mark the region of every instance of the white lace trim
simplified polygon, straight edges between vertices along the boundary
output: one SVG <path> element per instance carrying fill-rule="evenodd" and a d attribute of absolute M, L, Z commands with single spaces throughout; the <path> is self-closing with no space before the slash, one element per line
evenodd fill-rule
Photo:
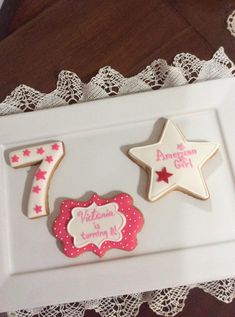
<path fill-rule="evenodd" d="M 234 38 L 235 36 L 235 10 L 228 16 L 227 21 L 227 28 L 230 33 Z"/>
<path fill-rule="evenodd" d="M 179 53 L 174 59 L 172 65 L 168 65 L 166 61 L 161 59 L 155 60 L 140 73 L 130 78 L 126 78 L 109 66 L 100 69 L 97 75 L 91 79 L 89 83 L 85 84 L 80 79 L 75 73 L 68 71 L 62 71 L 59 75 L 56 89 L 48 94 L 43 93 L 24 85 L 17 87 L 0 105 L 0 115 L 15 113 L 65 105 L 78 102 L 111 96 L 153 89 L 157 89 L 182 85 L 198 81 L 220 78 L 230 77 L 234 76 L 234 65 L 224 52 L 224 48 L 220 48 L 209 61 L 200 60 L 195 56 L 188 53 Z M 183 310 L 187 296 L 191 288 L 199 287 L 219 300 L 229 304 L 235 296 L 235 279 L 227 279 L 222 281 L 217 281 L 195 285 L 178 287 L 174 288 L 137 294 L 128 295 L 83 302 L 49 306 L 41 308 L 36 308 L 32 310 L 24 310 L 8 313 L 9 317 L 83 317 L 86 310 L 93 309 L 100 314 L 101 317 L 134 317 L 138 314 L 139 308 L 142 303 L 146 302 L 153 311 L 158 314 L 166 317 L 174 316 Z"/>
<path fill-rule="evenodd" d="M 179 53 L 174 59 L 172 65 L 168 65 L 165 60 L 159 59 L 154 61 L 141 72 L 133 77 L 126 78 L 109 66 L 100 69 L 97 75 L 91 79 L 89 83 L 85 84 L 80 79 L 75 73 L 68 71 L 61 71 L 58 77 L 57 85 L 56 89 L 47 94 L 38 91 L 25 85 L 18 86 L 0 105 L 0 115 L 3 115 L 66 105 L 83 101 L 96 99 L 116 95 L 136 92 L 153 89 L 153 90 L 163 88 L 182 85 L 198 81 L 209 80 L 209 79 L 229 77 L 233 76 L 234 69 L 234 65 L 224 52 L 223 48 L 220 48 L 213 56 L 211 60 L 205 61 L 199 59 L 195 56 L 188 53 Z"/>

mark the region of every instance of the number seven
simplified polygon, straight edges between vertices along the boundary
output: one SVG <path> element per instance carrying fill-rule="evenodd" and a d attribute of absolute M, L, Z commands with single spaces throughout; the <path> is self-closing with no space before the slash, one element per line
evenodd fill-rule
<path fill-rule="evenodd" d="M 48 196 L 48 191 L 51 178 L 57 166 L 58 166 L 64 155 L 64 147 L 63 142 L 55 142 L 46 144 L 42 144 L 38 146 L 28 147 L 15 151 L 11 152 L 9 155 L 10 163 L 13 168 L 17 168 L 29 166 L 34 165 L 40 163 L 40 164 L 34 176 L 32 186 L 29 197 L 27 214 L 29 218 L 39 218 L 37 217 L 45 216 L 49 214 Z"/>

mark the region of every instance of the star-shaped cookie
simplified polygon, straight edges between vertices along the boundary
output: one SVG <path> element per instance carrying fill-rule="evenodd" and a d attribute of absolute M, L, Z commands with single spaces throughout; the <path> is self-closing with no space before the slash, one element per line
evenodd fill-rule
<path fill-rule="evenodd" d="M 216 153 L 219 147 L 219 143 L 200 141 L 202 142 L 187 141 L 185 137 L 176 125 L 171 120 L 167 120 L 163 129 L 159 142 L 145 146 L 131 148 L 128 153 L 131 158 L 138 164 L 149 171 L 149 181 L 148 200 L 154 201 L 174 190 L 180 191 L 200 199 L 205 200 L 209 198 L 209 192 L 201 170 L 203 165 Z"/>

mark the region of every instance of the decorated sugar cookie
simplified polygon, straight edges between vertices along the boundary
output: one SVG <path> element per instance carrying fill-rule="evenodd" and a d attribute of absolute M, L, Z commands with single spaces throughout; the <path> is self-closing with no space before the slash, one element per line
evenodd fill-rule
<path fill-rule="evenodd" d="M 62 242 L 64 254 L 69 257 L 78 257 L 82 252 L 91 251 L 101 257 L 107 250 L 115 248 L 130 251 L 136 247 L 137 243 L 136 236 L 143 226 L 143 217 L 141 213 L 133 204 L 132 197 L 124 192 L 110 199 L 105 199 L 96 194 L 93 195 L 89 201 L 80 201 L 68 199 L 63 201 L 60 208 L 60 212 L 58 218 L 54 221 L 53 228 L 53 233 L 57 239 Z"/>
<path fill-rule="evenodd" d="M 29 197 L 27 214 L 29 218 L 36 218 L 47 215 L 49 213 L 48 200 L 48 191 L 50 180 L 57 166 L 58 166 L 64 155 L 64 146 L 62 142 L 58 141 L 59 142 L 54 142 L 30 147 L 26 147 L 10 153 L 9 156 L 10 163 L 13 168 L 17 168 L 40 164 L 34 176 L 33 182 Z"/>
<path fill-rule="evenodd" d="M 182 133 L 171 120 L 167 120 L 161 135 L 159 142 L 150 145 L 131 148 L 128 153 L 131 158 L 138 164 L 147 169 L 149 173 L 149 182 L 148 199 L 153 202 L 166 194 L 174 190 L 178 190 L 195 197 L 196 198 L 205 200 L 209 198 L 209 193 L 201 170 L 203 165 L 217 152 L 219 145 L 214 142 L 195 142 L 187 141 Z"/>

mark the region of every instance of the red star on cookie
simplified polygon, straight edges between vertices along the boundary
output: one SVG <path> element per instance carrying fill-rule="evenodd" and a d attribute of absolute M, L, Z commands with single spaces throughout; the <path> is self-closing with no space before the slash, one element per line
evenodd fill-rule
<path fill-rule="evenodd" d="M 41 188 L 38 186 L 34 186 L 32 192 L 33 190 L 33 192 L 38 194 L 40 192 Z"/>
<path fill-rule="evenodd" d="M 36 174 L 35 173 L 36 180 L 45 179 L 45 174 L 48 172 L 44 171 L 43 171 L 39 168 Z"/>
<path fill-rule="evenodd" d="M 24 157 L 27 156 L 27 158 L 30 154 L 31 153 L 30 150 L 26 149 L 23 151 L 23 155 Z"/>
<path fill-rule="evenodd" d="M 17 163 L 19 161 L 19 157 L 16 155 L 14 155 L 14 157 L 13 155 L 11 159 L 12 163 Z"/>
<path fill-rule="evenodd" d="M 38 213 L 42 212 L 42 206 L 38 205 L 35 205 L 34 209 L 36 213 Z"/>
<path fill-rule="evenodd" d="M 169 178 L 170 177 L 174 174 L 167 172 L 166 168 L 165 167 L 160 171 L 156 171 L 156 173 L 158 176 L 157 182 L 163 181 L 167 183 L 170 181 L 168 180 Z"/>
<path fill-rule="evenodd" d="M 57 150 L 59 149 L 59 145 L 56 143 L 52 145 L 52 150 L 58 151 Z"/>
<path fill-rule="evenodd" d="M 42 155 L 45 151 L 43 151 L 45 150 L 41 147 L 37 149 L 37 153 Z"/>
<path fill-rule="evenodd" d="M 46 161 L 49 163 L 51 163 L 53 161 L 53 157 L 51 156 L 47 156 L 45 160 Z"/>

